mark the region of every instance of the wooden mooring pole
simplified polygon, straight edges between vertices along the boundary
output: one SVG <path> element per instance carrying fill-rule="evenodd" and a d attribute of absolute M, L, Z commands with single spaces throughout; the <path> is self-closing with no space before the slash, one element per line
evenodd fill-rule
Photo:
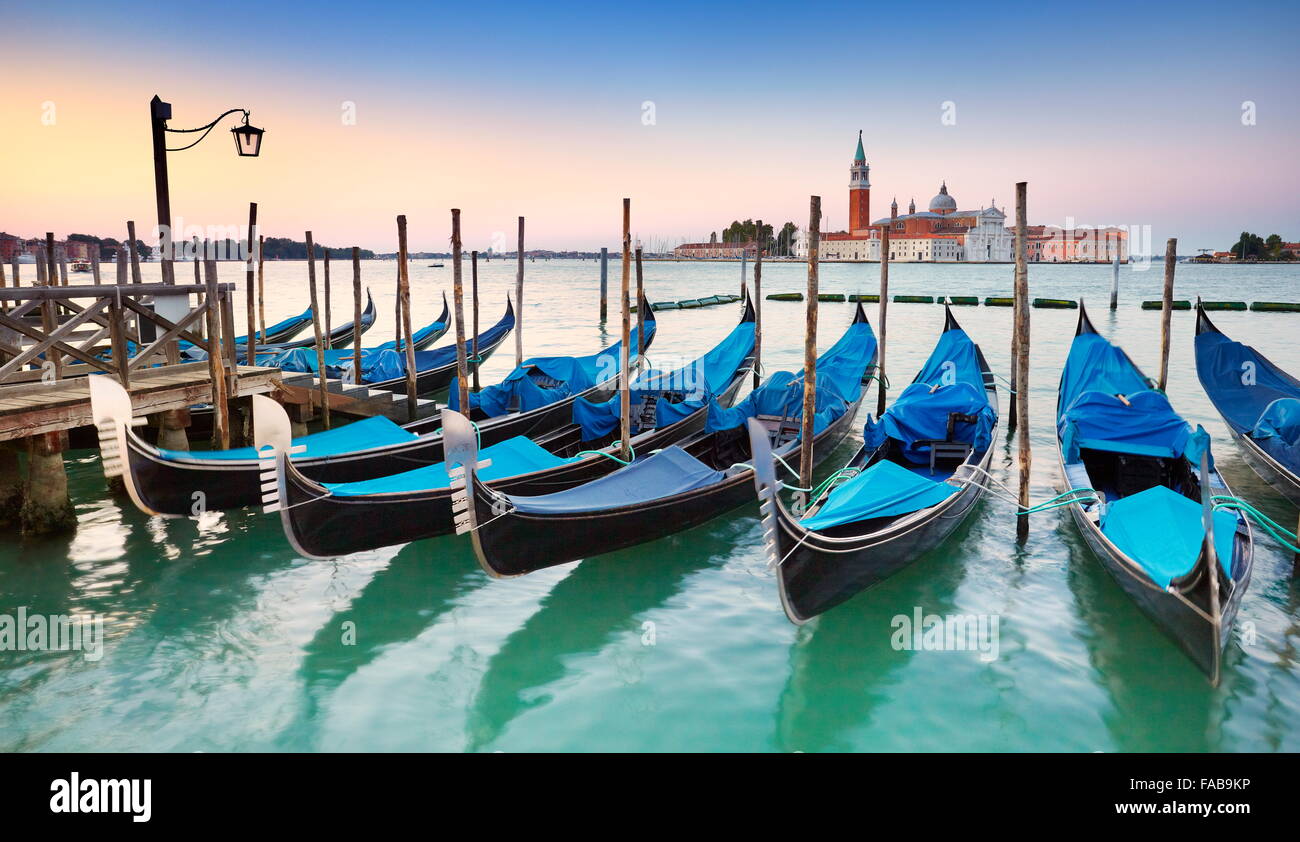
<path fill-rule="evenodd" d="M 630 198 L 623 198 L 623 221 L 620 304 L 621 310 L 620 379 L 620 457 L 624 462 L 631 461 L 630 388 L 629 349 L 630 337 L 630 325 L 629 298 L 631 255 L 630 220 Z"/>
<path fill-rule="evenodd" d="M 1158 387 L 1162 392 L 1166 390 L 1168 379 L 1168 367 L 1170 348 L 1171 321 L 1177 246 L 1177 238 L 1169 238 L 1167 242 L 1164 265 L 1164 278 L 1161 319 L 1160 360 Z"/>
<path fill-rule="evenodd" d="M 47 286 L 53 286 L 57 284 L 56 277 L 54 236 L 53 232 L 47 232 L 45 250 Z M 58 326 L 57 310 L 53 300 L 47 299 L 41 304 L 42 322 L 43 330 L 47 336 L 54 332 Z M 52 347 L 47 353 L 47 362 L 50 363 L 55 380 L 62 379 L 62 353 Z"/>
<path fill-rule="evenodd" d="M 265 308 L 264 299 L 264 237 L 259 232 L 258 241 L 257 270 L 258 323 L 262 344 L 266 343 Z"/>
<path fill-rule="evenodd" d="M 226 375 L 224 361 L 224 351 L 221 345 L 220 312 L 221 303 L 218 290 L 216 261 L 205 259 L 203 263 L 206 291 L 205 303 L 206 307 L 205 318 L 207 326 L 208 360 L 212 402 L 214 413 L 214 424 L 211 443 L 214 448 L 228 449 L 230 445 L 229 409 L 226 390 Z"/>
<path fill-rule="evenodd" d="M 470 417 L 469 401 L 468 358 L 464 316 L 460 209 L 452 209 L 453 300 L 456 337 L 457 381 L 457 410 Z M 474 340 L 475 357 L 478 353 L 477 333 Z"/>
<path fill-rule="evenodd" d="M 604 323 L 607 318 L 607 295 L 608 273 L 608 249 L 602 246 L 600 260 L 600 289 L 599 322 Z"/>
<path fill-rule="evenodd" d="M 324 268 L 323 285 L 323 317 L 324 331 L 326 349 L 332 349 L 332 307 L 330 257 L 330 249 L 325 246 L 323 264 Z M 359 333 L 359 324 L 354 326 Z"/>
<path fill-rule="evenodd" d="M 245 279 L 247 316 L 246 339 L 246 360 L 248 365 L 256 365 L 256 350 L 257 338 L 256 334 L 255 289 L 255 259 L 253 241 L 257 225 L 257 204 L 250 201 L 249 210 L 249 223 L 247 241 L 246 275 Z"/>
<path fill-rule="evenodd" d="M 878 421 L 887 409 L 886 367 L 887 312 L 889 297 L 889 261 L 890 255 L 889 230 L 888 226 L 882 226 L 880 250 L 880 277 L 878 311 L 878 360 L 875 374 L 877 378 L 878 394 L 876 417 Z"/>
<path fill-rule="evenodd" d="M 515 325 L 516 367 L 522 366 L 523 361 L 523 336 L 524 320 L 523 301 L 524 279 L 524 251 L 525 217 L 519 216 L 518 222 L 517 268 L 516 279 L 515 306 Z"/>
<path fill-rule="evenodd" d="M 132 283 L 137 285 L 142 283 L 138 248 L 136 230 L 134 221 L 128 220 L 127 224 L 128 232 L 128 250 L 130 257 L 130 262 Z"/>
<path fill-rule="evenodd" d="M 642 358 L 645 346 L 645 312 L 649 305 L 644 303 L 643 249 L 639 246 L 635 252 L 636 292 L 637 312 L 637 338 L 636 359 L 639 367 L 643 364 Z"/>
<path fill-rule="evenodd" d="M 471 250 L 471 274 L 473 311 L 472 334 L 475 338 L 476 352 L 477 357 L 477 339 L 479 332 L 479 316 L 478 263 L 478 250 Z M 479 371 L 480 366 L 476 363 L 472 369 L 473 389 L 477 393 L 480 389 Z"/>
<path fill-rule="evenodd" d="M 1016 187 L 1015 275 L 1015 297 L 1016 301 L 1015 320 L 1016 349 L 1014 361 L 1016 372 L 1016 388 L 1020 396 L 1016 409 L 1018 436 L 1019 485 L 1017 528 L 1017 542 L 1022 544 L 1027 540 L 1029 528 L 1028 518 L 1030 473 L 1032 459 L 1028 413 L 1030 334 L 1027 257 L 1027 182 L 1017 182 Z"/>
<path fill-rule="evenodd" d="M 317 376 L 323 424 L 327 430 L 331 427 L 330 418 L 324 349 L 321 312 L 318 303 L 315 264 L 315 252 L 312 231 L 307 231 L 305 236 L 307 248 L 310 305 L 312 310 L 312 317 L 317 364 Z"/>
<path fill-rule="evenodd" d="M 1113 311 L 1117 310 L 1118 297 L 1120 273 L 1120 260 L 1117 253 L 1112 262 L 1112 282 L 1110 296 L 1110 309 Z"/>
<path fill-rule="evenodd" d="M 814 450 L 814 428 L 816 393 L 817 324 L 818 318 L 818 256 L 820 233 L 820 196 L 812 196 L 810 200 L 810 215 L 807 268 L 806 318 L 804 352 L 804 389 L 799 469 L 801 488 L 808 489 L 812 488 Z M 812 502 L 806 492 L 802 492 L 805 502 Z"/>
<path fill-rule="evenodd" d="M 758 388 L 761 381 L 761 349 L 762 327 L 761 309 L 762 305 L 761 281 L 762 265 L 762 246 L 761 240 L 756 253 L 753 284 L 753 293 L 751 302 L 755 310 L 753 384 L 753 388 Z M 762 232 L 762 221 L 758 220 L 758 230 Z"/>
<path fill-rule="evenodd" d="M 352 289 L 354 301 L 353 314 L 353 323 L 356 328 L 353 333 L 354 383 L 359 384 L 363 383 L 362 370 L 362 346 L 361 341 L 362 333 L 360 329 L 362 314 L 361 294 L 362 290 L 361 278 L 360 251 L 359 247 L 355 246 L 352 249 Z"/>
<path fill-rule="evenodd" d="M 417 418 L 418 399 L 417 386 L 417 374 L 415 368 L 415 354 L 412 341 L 407 224 L 405 215 L 399 215 L 397 219 L 399 246 L 399 301 L 402 313 L 400 328 L 405 351 L 405 358 L 408 420 L 413 421 Z"/>

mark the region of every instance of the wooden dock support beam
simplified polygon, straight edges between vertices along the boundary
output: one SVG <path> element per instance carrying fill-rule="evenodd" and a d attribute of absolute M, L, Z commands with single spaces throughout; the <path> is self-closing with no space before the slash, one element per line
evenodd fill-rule
<path fill-rule="evenodd" d="M 0 527 L 18 523 L 24 496 L 23 482 L 20 470 L 18 453 L 11 443 L 0 443 Z"/>
<path fill-rule="evenodd" d="M 805 350 L 804 373 L 804 392 L 800 452 L 800 487 L 807 489 L 812 489 L 816 375 L 818 302 L 818 256 L 820 233 L 820 196 L 812 196 L 810 200 L 810 217 L 808 246 Z M 805 493 L 805 503 L 812 503 L 810 497 Z"/>
<path fill-rule="evenodd" d="M 1027 182 L 1017 182 L 1016 187 L 1015 269 L 1015 355 L 1013 361 L 1016 374 L 1016 387 L 1020 398 L 1016 405 L 1016 420 L 1018 435 L 1019 486 L 1017 528 L 1017 542 L 1022 544 L 1027 540 L 1029 525 L 1028 519 L 1030 472 L 1032 460 L 1028 414 L 1030 331 L 1030 313 L 1028 291 L 1027 248 Z"/>
<path fill-rule="evenodd" d="M 28 475 L 23 502 L 20 511 L 20 518 L 23 534 L 44 535 L 67 531 L 75 527 L 76 519 L 68 492 L 67 477 L 62 454 L 67 445 L 67 431 L 59 431 L 28 437 Z"/>

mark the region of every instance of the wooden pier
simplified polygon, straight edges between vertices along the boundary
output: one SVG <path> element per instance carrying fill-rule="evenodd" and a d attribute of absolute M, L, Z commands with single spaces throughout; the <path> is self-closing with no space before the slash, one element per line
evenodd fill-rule
<path fill-rule="evenodd" d="M 75 525 L 62 458 L 71 431 L 94 425 L 87 377 L 110 376 L 128 389 L 136 415 L 155 416 L 163 446 L 185 448 L 191 406 L 212 406 L 214 446 L 229 446 L 243 425 L 231 425 L 231 399 L 277 391 L 281 378 L 279 369 L 237 365 L 232 321 L 234 284 L 217 284 L 215 262 L 209 261 L 206 283 L 190 285 L 126 283 L 124 261 L 119 264 L 118 284 L 0 286 L 0 523 L 19 521 L 25 534 L 60 532 Z M 179 342 L 208 354 L 205 361 L 182 361 Z M 19 451 L 26 452 L 27 476 L 21 477 Z M 45 277 L 57 277 L 51 266 Z"/>

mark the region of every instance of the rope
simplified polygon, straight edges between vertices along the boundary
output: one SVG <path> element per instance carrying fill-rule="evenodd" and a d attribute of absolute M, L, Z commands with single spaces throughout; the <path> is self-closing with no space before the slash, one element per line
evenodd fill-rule
<path fill-rule="evenodd" d="M 1234 510 L 1255 521 L 1276 540 L 1279 544 L 1295 553 L 1300 554 L 1300 548 L 1297 534 L 1282 526 L 1248 502 L 1241 498 L 1228 495 L 1211 495 L 1214 510 Z"/>
<path fill-rule="evenodd" d="M 990 374 L 996 379 L 1000 381 L 1005 385 L 1008 392 L 1013 395 L 1018 394 L 1017 390 L 1014 388 L 1014 384 L 1008 379 L 990 370 Z"/>
<path fill-rule="evenodd" d="M 580 457 L 587 455 L 594 455 L 603 456 L 625 466 L 630 464 L 636 457 L 634 449 L 629 444 L 628 448 L 631 459 L 629 461 L 625 461 L 604 450 L 587 450 L 579 451 L 575 456 Z M 616 440 L 609 445 L 610 449 L 618 448 L 622 444 L 621 440 Z"/>

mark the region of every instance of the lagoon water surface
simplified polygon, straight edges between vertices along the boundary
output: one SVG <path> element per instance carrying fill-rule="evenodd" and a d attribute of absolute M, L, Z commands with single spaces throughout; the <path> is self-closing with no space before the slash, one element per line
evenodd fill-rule
<path fill-rule="evenodd" d="M 442 538 L 325 561 L 304 561 L 285 542 L 278 518 L 251 510 L 172 520 L 148 517 L 107 491 L 96 452 L 68 453 L 71 490 L 80 526 L 74 536 L 38 541 L 8 535 L 0 547 L 0 613 L 102 614 L 105 632 L 103 657 L 93 662 L 78 653 L 0 651 L 0 751 L 350 751 L 354 750 L 541 751 L 799 750 L 1162 751 L 1300 750 L 1300 590 L 1292 577 L 1293 559 L 1259 533 L 1254 574 L 1217 689 L 1119 591 L 1092 557 L 1064 511 L 1034 515 L 1026 547 L 1016 548 L 1014 509 L 987 499 L 947 544 L 887 582 L 799 629 L 786 621 L 761 551 L 756 504 L 662 541 L 513 580 L 490 581 L 461 537 Z M 590 261 L 529 262 L 523 315 L 525 355 L 587 354 L 615 338 L 619 317 L 597 323 L 598 264 Z M 1085 298 L 1095 324 L 1153 377 L 1158 369 L 1159 313 L 1139 310 L 1138 301 L 1160 297 L 1162 266 L 1123 268 L 1119 311 L 1108 311 L 1109 266 L 1030 266 L 1031 297 Z M 1236 491 L 1286 525 L 1297 513 L 1246 466 L 1196 380 L 1192 355 L 1194 313 L 1174 313 L 1169 393 L 1176 410 L 1214 435 L 1217 463 Z M 1031 391 L 1034 501 L 1056 494 L 1054 394 L 1078 311 L 1033 310 Z M 1300 300 L 1300 268 L 1179 265 L 1176 298 Z M 998 654 L 895 650 L 893 617 L 926 612 L 997 617 Z M 657 314 L 661 328 L 649 356 L 658 367 L 683 362 L 712 347 L 736 321 L 739 304 Z M 1012 266 L 895 264 L 892 294 L 1010 294 Z M 928 354 L 943 321 L 941 305 L 890 304 L 887 367 L 897 393 Z M 1251 343 L 1291 373 L 1300 373 L 1300 314 L 1222 313 L 1213 318 L 1227 335 Z M 650 263 L 644 268 L 651 301 L 739 291 L 739 264 Z M 763 363 L 767 372 L 801 366 L 803 304 L 764 301 Z M 957 317 L 1002 376 L 1009 374 L 1010 309 L 955 307 Z M 267 263 L 268 323 L 306 308 L 303 262 Z M 453 271 L 413 264 L 413 323 L 435 318 Z M 513 262 L 480 263 L 483 328 L 497 321 L 515 279 Z M 394 262 L 363 265 L 381 316 L 366 345 L 393 338 Z M 878 266 L 834 264 L 821 267 L 824 292 L 877 292 Z M 763 292 L 801 291 L 807 275 L 803 264 L 764 264 Z M 822 304 L 819 345 L 827 348 L 851 318 L 852 304 Z M 873 395 L 863 406 L 855 435 L 819 469 L 825 477 L 856 448 Z M 351 319 L 350 293 L 341 270 L 334 281 L 335 323 Z M 487 383 L 513 367 L 512 339 L 482 369 Z M 1014 446 L 1003 440 L 993 470 L 1014 483 Z M 223 280 L 243 281 L 242 267 L 222 264 Z M 610 289 L 618 289 L 619 265 L 610 262 Z"/>

